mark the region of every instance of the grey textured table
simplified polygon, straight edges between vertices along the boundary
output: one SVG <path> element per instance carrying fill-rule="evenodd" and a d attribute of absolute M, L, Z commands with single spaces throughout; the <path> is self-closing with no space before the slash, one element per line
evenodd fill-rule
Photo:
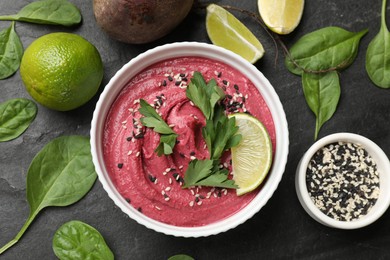
<path fill-rule="evenodd" d="M 305 102 L 299 77 L 289 73 L 284 66 L 282 52 L 279 48 L 280 56 L 275 66 L 275 49 L 272 42 L 260 26 L 248 17 L 236 14 L 260 39 L 268 53 L 255 65 L 270 80 L 279 96 L 286 112 L 290 135 L 290 150 L 285 172 L 278 189 L 263 209 L 247 222 L 228 232 L 205 238 L 190 239 L 167 236 L 148 229 L 130 220 L 109 198 L 98 181 L 85 198 L 76 204 L 63 208 L 48 208 L 39 215 L 19 242 L 0 257 L 2 259 L 56 259 L 52 249 L 52 236 L 58 227 L 69 220 L 78 219 L 90 224 L 100 231 L 118 259 L 165 259 L 174 254 L 185 253 L 201 259 L 390 259 L 390 212 L 385 213 L 383 217 L 373 224 L 363 229 L 351 231 L 330 229 L 317 223 L 308 216 L 299 203 L 295 193 L 294 179 L 296 166 L 301 156 L 313 142 L 315 119 Z M 335 115 L 322 129 L 320 136 L 343 131 L 358 133 L 372 139 L 390 156 L 390 115 L 389 111 L 390 91 L 377 88 L 370 81 L 364 69 L 365 51 L 369 42 L 379 30 L 381 0 L 308 0 L 305 4 L 305 11 L 299 27 L 290 35 L 281 38 L 289 46 L 304 34 L 326 26 L 339 26 L 351 31 L 359 31 L 367 27 L 370 31 L 362 40 L 356 61 L 346 70 L 341 73 L 341 99 Z M 56 112 L 40 106 L 37 117 L 28 130 L 20 137 L 10 142 L 0 143 L 0 245 L 5 244 L 16 235 L 28 215 L 29 208 L 25 197 L 26 189 L 26 173 L 33 156 L 47 143 L 57 136 L 75 134 L 89 135 L 92 114 L 99 95 L 96 95 L 87 105 L 70 112 Z M 115 41 L 102 32 L 96 23 L 92 9 L 92 1 L 70 0 L 80 8 L 83 16 L 83 24 L 74 28 L 17 23 L 16 28 L 25 48 L 35 39 L 50 32 L 67 31 L 82 35 L 96 46 L 103 59 L 105 71 L 101 91 L 115 72 L 135 56 L 150 48 L 167 43 L 181 41 L 209 42 L 205 28 L 205 10 L 195 10 L 169 35 L 155 42 L 144 45 L 129 45 Z M 25 90 L 18 72 L 10 78 L 0 81 L 0 102 L 19 97 L 30 98 Z M 31 0 L 1 0 L 0 5 L 0 14 L 15 13 Z M 231 5 L 257 12 L 256 0 L 246 1 L 221 0 L 214 3 Z M 0 29 L 8 28 L 9 22 L 0 22 Z"/>

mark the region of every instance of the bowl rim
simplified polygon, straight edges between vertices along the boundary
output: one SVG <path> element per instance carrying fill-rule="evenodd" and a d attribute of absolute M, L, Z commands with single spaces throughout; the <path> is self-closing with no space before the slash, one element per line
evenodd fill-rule
<path fill-rule="evenodd" d="M 390 176 L 387 176 L 383 169 L 390 169 L 390 161 L 382 149 L 375 143 L 369 139 L 359 134 L 344 132 L 331 134 L 320 139 L 313 144 L 302 157 L 297 167 L 295 182 L 296 192 L 299 200 L 302 206 L 309 215 L 318 222 L 324 225 L 335 228 L 344 229 L 356 229 L 364 227 L 374 222 L 382 216 L 388 208 L 390 204 L 390 193 L 389 189 L 384 189 L 383 186 L 390 187 Z M 373 207 L 367 214 L 356 220 L 352 221 L 339 221 L 325 215 L 313 202 L 308 194 L 306 182 L 306 172 L 307 166 L 314 154 L 320 149 L 327 145 L 339 141 L 346 142 L 350 142 L 361 145 L 371 156 L 377 165 L 380 176 L 380 194 L 378 199 Z"/>
<path fill-rule="evenodd" d="M 90 134 L 91 138 L 91 150 L 93 162 L 100 182 L 109 196 L 122 211 L 134 220 L 150 229 L 169 235 L 181 237 L 197 237 L 213 235 L 232 229 L 249 219 L 263 207 L 273 194 L 281 180 L 287 162 L 289 142 L 289 135 L 286 117 L 282 104 L 274 88 L 261 72 L 252 64 L 233 52 L 211 44 L 196 42 L 178 42 L 162 45 L 148 50 L 132 59 L 116 72 L 105 87 L 96 105 L 93 115 Z M 150 218 L 139 212 L 126 202 L 123 197 L 119 194 L 110 179 L 104 165 L 101 151 L 102 147 L 101 138 L 102 134 L 101 127 L 104 123 L 109 108 L 119 93 L 130 79 L 145 68 L 157 62 L 171 58 L 193 56 L 209 58 L 228 64 L 244 74 L 257 88 L 263 97 L 269 108 L 274 121 L 276 138 L 276 151 L 274 155 L 274 163 L 269 174 L 269 178 L 255 198 L 245 207 L 238 212 L 220 221 L 203 226 L 191 227 L 182 227 L 163 223 Z"/>

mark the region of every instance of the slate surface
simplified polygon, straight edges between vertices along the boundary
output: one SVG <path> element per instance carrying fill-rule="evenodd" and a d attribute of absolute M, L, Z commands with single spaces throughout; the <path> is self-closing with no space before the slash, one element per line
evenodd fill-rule
<path fill-rule="evenodd" d="M 247 222 L 228 232 L 205 238 L 178 238 L 164 235 L 148 229 L 131 220 L 114 205 L 98 181 L 83 200 L 67 208 L 48 208 L 38 216 L 19 243 L 0 256 L 1 259 L 55 259 L 51 244 L 53 235 L 57 228 L 69 220 L 78 219 L 90 224 L 101 232 L 118 259 L 166 259 L 173 254 L 185 253 L 201 259 L 390 259 L 390 212 L 385 213 L 383 217 L 368 227 L 359 230 L 349 231 L 331 229 L 317 223 L 305 213 L 296 196 L 294 183 L 295 169 L 300 158 L 313 142 L 315 119 L 305 102 L 299 77 L 289 73 L 284 66 L 282 52 L 279 47 L 279 58 L 275 64 L 275 47 L 263 29 L 248 17 L 236 14 L 260 39 L 268 53 L 255 65 L 268 78 L 278 94 L 285 109 L 289 126 L 290 138 L 290 153 L 283 178 L 276 192 L 263 209 Z M 367 27 L 370 31 L 362 40 L 356 61 L 340 75 L 342 94 L 337 111 L 332 119 L 324 125 L 319 137 L 333 133 L 345 131 L 361 134 L 373 140 L 390 156 L 390 115 L 389 111 L 390 92 L 376 87 L 371 83 L 364 69 L 365 51 L 369 42 L 379 30 L 381 1 L 349 0 L 307 0 L 301 24 L 290 36 L 281 37 L 288 47 L 306 33 L 327 26 L 339 26 L 351 31 L 359 31 Z M 20 137 L 10 142 L 0 143 L 0 245 L 5 244 L 15 236 L 27 218 L 29 209 L 26 200 L 26 172 L 33 157 L 46 143 L 58 136 L 76 134 L 88 135 L 94 107 L 99 94 L 86 105 L 72 112 L 55 112 L 40 106 L 38 116 L 28 130 Z M 17 23 L 16 28 L 25 48 L 35 39 L 50 32 L 66 31 L 82 35 L 97 47 L 103 59 L 105 70 L 101 91 L 114 73 L 132 58 L 148 49 L 167 43 L 185 41 L 209 42 L 205 28 L 205 10 L 195 10 L 169 35 L 155 42 L 144 45 L 129 45 L 118 42 L 108 37 L 96 24 L 92 8 L 92 1 L 70 0 L 80 8 L 83 16 L 83 24 L 75 28 Z M 29 98 L 18 73 L 0 83 L 0 102 L 19 97 Z M 15 13 L 31 0 L 1 0 L 0 5 L 0 14 Z M 231 5 L 257 12 L 256 0 L 246 1 L 221 0 L 214 3 Z M 0 22 L 0 30 L 8 27 L 10 22 Z"/>

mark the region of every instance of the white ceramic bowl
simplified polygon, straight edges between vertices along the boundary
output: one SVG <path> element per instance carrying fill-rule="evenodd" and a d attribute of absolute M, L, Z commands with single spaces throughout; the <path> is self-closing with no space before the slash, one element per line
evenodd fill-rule
<path fill-rule="evenodd" d="M 315 142 L 303 156 L 297 167 L 295 183 L 298 198 L 303 207 L 311 217 L 320 223 L 330 227 L 342 229 L 357 229 L 368 225 L 372 223 L 382 216 L 389 206 L 390 202 L 390 163 L 388 158 L 380 147 L 370 140 L 363 136 L 351 133 L 338 133 L 329 135 Z M 374 206 L 369 210 L 367 214 L 356 220 L 350 221 L 342 221 L 336 220 L 326 215 L 314 204 L 309 195 L 306 183 L 306 170 L 311 159 L 316 152 L 325 146 L 339 141 L 360 144 L 368 153 L 376 163 L 379 174 L 380 184 L 380 194 Z"/>
<path fill-rule="evenodd" d="M 276 189 L 283 175 L 287 161 L 289 140 L 287 123 L 284 111 L 281 103 L 274 89 L 266 78 L 251 64 L 239 56 L 222 48 L 209 44 L 193 42 L 184 42 L 164 45 L 147 51 L 133 59 L 119 70 L 109 82 L 101 95 L 94 112 L 91 127 L 91 146 L 94 165 L 100 181 L 109 196 L 122 211 L 139 223 L 147 227 L 156 231 L 175 236 L 190 237 L 195 237 L 206 236 L 223 232 L 235 227 L 250 218 L 263 207 L 270 198 Z M 204 226 L 196 227 L 179 227 L 159 222 L 148 217 L 139 212 L 130 205 L 125 200 L 118 192 L 112 182 L 107 172 L 103 159 L 102 144 L 105 119 L 111 105 L 119 93 L 130 79 L 145 68 L 157 62 L 168 59 L 183 56 L 195 56 L 208 58 L 220 61 L 229 65 L 235 68 L 241 72 L 258 87 L 272 114 L 274 122 L 276 134 L 276 152 L 272 169 L 266 182 L 256 197 L 244 208 L 235 214 L 218 222 Z"/>

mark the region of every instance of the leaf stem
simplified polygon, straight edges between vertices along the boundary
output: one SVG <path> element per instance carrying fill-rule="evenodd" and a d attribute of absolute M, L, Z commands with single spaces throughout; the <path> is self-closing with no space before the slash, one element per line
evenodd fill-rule
<path fill-rule="evenodd" d="M 10 241 L 0 249 L 0 255 L 19 241 L 19 240 L 28 228 L 32 222 L 35 218 L 39 211 L 37 211 L 32 214 L 30 214 L 30 215 L 21 229 L 15 237 L 15 238 Z"/>
<path fill-rule="evenodd" d="M 17 18 L 13 15 L 4 15 L 0 16 L 0 21 L 17 21 Z"/>
<path fill-rule="evenodd" d="M 388 30 L 386 22 L 386 12 L 387 0 L 382 0 L 382 8 L 381 12 L 382 10 L 381 17 L 381 28 L 387 31 L 388 31 Z"/>

